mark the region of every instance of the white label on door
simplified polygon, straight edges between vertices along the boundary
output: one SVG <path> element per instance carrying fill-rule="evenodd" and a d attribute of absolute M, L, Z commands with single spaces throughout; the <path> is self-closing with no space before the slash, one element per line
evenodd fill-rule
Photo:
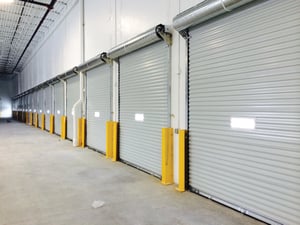
<path fill-rule="evenodd" d="M 100 112 L 94 112 L 94 117 L 96 118 L 100 118 Z"/>
<path fill-rule="evenodd" d="M 57 114 L 60 115 L 61 111 L 60 113 L 60 110 L 57 110 Z"/>
<path fill-rule="evenodd" d="M 135 121 L 142 122 L 144 121 L 144 114 L 142 114 L 136 113 L 135 116 Z"/>
<path fill-rule="evenodd" d="M 47 110 L 47 114 L 50 114 L 50 110 Z"/>
<path fill-rule="evenodd" d="M 255 129 L 256 125 L 256 123 L 255 118 L 240 118 L 232 117 L 231 120 L 231 128 L 248 129 Z"/>

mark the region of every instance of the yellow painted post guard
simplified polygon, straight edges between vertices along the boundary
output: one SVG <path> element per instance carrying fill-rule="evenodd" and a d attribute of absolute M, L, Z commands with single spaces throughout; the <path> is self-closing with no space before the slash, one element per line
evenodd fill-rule
<path fill-rule="evenodd" d="M 186 160 L 186 137 L 187 131 L 185 130 L 180 130 L 179 133 L 179 157 L 178 161 L 179 169 L 178 174 L 179 172 L 179 177 L 177 191 L 184 192 L 185 190 L 186 185 L 185 184 L 186 166 L 185 164 Z"/>
<path fill-rule="evenodd" d="M 85 135 L 86 129 L 86 120 L 85 118 L 82 118 L 78 119 L 78 145 L 79 147 L 84 148 L 85 146 L 85 141 L 86 133 Z"/>
<path fill-rule="evenodd" d="M 50 116 L 50 131 L 49 129 L 50 134 L 54 134 L 54 116 L 52 113 Z"/>
<path fill-rule="evenodd" d="M 35 113 L 34 116 L 34 125 L 37 129 L 38 125 L 38 113 Z"/>
<path fill-rule="evenodd" d="M 61 137 L 64 141 L 66 139 L 67 125 L 67 118 L 66 116 L 62 116 L 61 119 Z"/>
<path fill-rule="evenodd" d="M 45 130 L 45 114 L 42 114 L 41 117 L 41 122 L 40 120 L 41 126 L 41 130 Z"/>
<path fill-rule="evenodd" d="M 106 158 L 109 158 L 113 160 L 111 161 L 117 161 L 118 159 L 118 122 L 111 121 L 107 121 L 106 124 Z"/>
<path fill-rule="evenodd" d="M 174 180 L 173 179 L 173 128 L 162 128 L 162 179 L 161 181 L 163 185 L 173 184 Z"/>
<path fill-rule="evenodd" d="M 32 127 L 33 123 L 33 114 L 31 111 L 29 114 L 29 125 L 31 125 Z"/>
<path fill-rule="evenodd" d="M 29 113 L 27 111 L 25 114 L 25 123 L 28 124 L 29 122 Z"/>

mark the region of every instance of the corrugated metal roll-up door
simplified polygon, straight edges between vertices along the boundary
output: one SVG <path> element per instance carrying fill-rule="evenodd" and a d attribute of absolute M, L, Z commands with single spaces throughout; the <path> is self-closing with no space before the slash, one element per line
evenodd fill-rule
<path fill-rule="evenodd" d="M 120 150 L 120 156 L 121 160 L 125 161 L 154 175 L 161 176 L 161 128 L 169 126 L 169 48 L 165 42 L 156 42 L 156 43 L 143 48 L 124 56 L 120 58 Z"/>
<path fill-rule="evenodd" d="M 51 87 L 47 87 L 46 89 L 45 87 L 45 106 L 44 110 L 45 116 L 45 129 L 49 131 L 50 129 L 50 120 L 52 101 L 53 101 L 52 98 L 52 92 Z"/>
<path fill-rule="evenodd" d="M 72 108 L 75 103 L 79 100 L 79 76 L 73 76 L 67 80 L 67 138 L 72 140 L 73 138 L 73 121 Z"/>
<path fill-rule="evenodd" d="M 56 134 L 60 135 L 61 133 L 61 118 L 64 114 L 64 91 L 62 82 L 60 82 L 55 84 L 54 85 L 54 121 L 55 119 L 54 125 L 54 129 Z"/>
<path fill-rule="evenodd" d="M 189 51 L 189 179 L 191 188 L 195 191 L 270 223 L 276 224 L 297 225 L 300 220 L 300 99 L 300 1 L 283 1 L 264 1 L 243 8 L 197 27 L 190 28 Z"/>
<path fill-rule="evenodd" d="M 106 121 L 109 121 L 111 118 L 111 66 L 107 65 L 103 65 L 87 72 L 87 141 L 87 145 L 92 148 L 104 153 L 106 148 Z"/>

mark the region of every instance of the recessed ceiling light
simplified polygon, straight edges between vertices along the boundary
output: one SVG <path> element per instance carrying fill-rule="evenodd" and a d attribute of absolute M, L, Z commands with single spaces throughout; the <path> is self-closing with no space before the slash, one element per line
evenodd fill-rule
<path fill-rule="evenodd" d="M 0 4 L 6 3 L 5 4 L 9 3 L 13 3 L 15 1 L 13 0 L 0 0 Z"/>

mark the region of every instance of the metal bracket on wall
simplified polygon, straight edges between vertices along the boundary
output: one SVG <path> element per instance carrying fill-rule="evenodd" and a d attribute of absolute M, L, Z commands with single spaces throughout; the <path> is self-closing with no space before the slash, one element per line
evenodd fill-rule
<path fill-rule="evenodd" d="M 108 57 L 106 52 L 102 52 L 104 53 L 101 53 L 100 58 L 104 63 L 108 64 L 112 64 L 113 62 L 113 60 L 112 59 Z"/>
<path fill-rule="evenodd" d="M 161 24 L 160 24 L 156 26 L 155 31 L 158 37 L 165 41 L 170 47 L 172 44 L 172 34 L 167 31 L 166 26 L 165 26 Z"/>

